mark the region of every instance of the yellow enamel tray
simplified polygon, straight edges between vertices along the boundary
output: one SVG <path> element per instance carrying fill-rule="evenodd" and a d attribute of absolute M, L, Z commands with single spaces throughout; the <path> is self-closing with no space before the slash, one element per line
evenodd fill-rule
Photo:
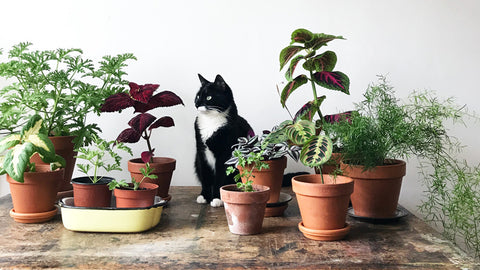
<path fill-rule="evenodd" d="M 160 220 L 163 207 L 167 202 L 156 196 L 154 206 L 143 208 L 124 208 L 120 209 L 111 207 L 107 208 L 97 208 L 75 207 L 73 197 L 63 198 L 59 203 L 61 210 L 62 221 L 65 228 L 72 231 L 93 232 L 118 232 L 125 233 L 140 232 L 148 230 L 156 226 Z"/>

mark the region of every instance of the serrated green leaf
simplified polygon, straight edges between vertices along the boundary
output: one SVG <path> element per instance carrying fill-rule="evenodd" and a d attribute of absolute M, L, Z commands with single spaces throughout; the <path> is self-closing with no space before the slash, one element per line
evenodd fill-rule
<path fill-rule="evenodd" d="M 300 154 L 300 159 L 303 164 L 310 167 L 317 167 L 323 164 L 329 160 L 332 154 L 333 144 L 330 138 L 326 136 L 320 135 L 322 136 L 315 136 L 305 143 Z"/>
<path fill-rule="evenodd" d="M 298 76 L 286 85 L 283 89 L 281 95 L 281 103 L 283 107 L 285 107 L 285 103 L 291 93 L 299 87 L 307 83 L 309 81 L 308 80 L 307 76 L 302 74 Z"/>
<path fill-rule="evenodd" d="M 311 40 L 314 36 L 314 34 L 308 30 L 300 28 L 292 32 L 291 39 L 291 44 L 295 43 L 296 42 L 301 43 L 305 43 Z"/>
<path fill-rule="evenodd" d="M 322 33 L 317 33 L 319 34 L 314 34 L 313 38 L 309 41 L 305 43 L 305 48 L 308 48 L 313 50 L 317 50 L 323 46 L 327 45 L 327 43 L 333 40 L 338 39 L 345 39 L 341 36 L 338 36 L 330 35 Z"/>
<path fill-rule="evenodd" d="M 304 70 L 320 72 L 321 71 L 332 71 L 334 68 L 336 64 L 337 60 L 336 54 L 332 51 L 327 51 L 323 53 L 307 60 L 303 65 Z"/>
<path fill-rule="evenodd" d="M 285 77 L 289 82 L 292 81 L 293 77 L 293 73 L 294 73 L 296 67 L 300 60 L 304 59 L 304 56 L 300 55 L 298 55 L 290 61 L 290 65 L 285 74 Z"/>
<path fill-rule="evenodd" d="M 284 69 L 283 68 L 288 62 L 291 59 L 299 52 L 304 49 L 303 47 L 299 46 L 287 46 L 281 51 L 279 59 L 280 61 L 280 70 Z"/>

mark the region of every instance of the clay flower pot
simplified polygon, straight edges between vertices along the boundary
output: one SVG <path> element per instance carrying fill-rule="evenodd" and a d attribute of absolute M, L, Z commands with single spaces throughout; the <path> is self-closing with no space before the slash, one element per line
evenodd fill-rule
<path fill-rule="evenodd" d="M 270 188 L 270 195 L 269 199 L 266 203 L 276 203 L 279 201 L 279 197 L 282 186 L 283 176 L 287 163 L 287 159 L 285 155 L 284 157 L 277 159 L 265 161 L 269 166 L 269 169 L 263 169 L 259 171 L 255 169 L 252 174 L 253 178 L 253 184 L 267 186 Z M 253 166 L 252 165 L 247 165 L 245 168 L 250 171 Z M 241 166 L 237 166 L 241 174 L 243 172 L 243 168 Z M 246 183 L 245 181 L 242 177 L 242 182 Z"/>
<path fill-rule="evenodd" d="M 324 174 L 331 174 L 338 168 L 340 168 L 341 154 L 339 153 L 332 153 L 330 160 L 326 163 L 322 165 L 322 168 L 321 173 Z M 320 174 L 320 170 L 316 167 L 315 168 L 315 172 L 316 174 Z"/>
<path fill-rule="evenodd" d="M 299 227 L 306 237 L 315 240 L 335 240 L 342 239 L 348 232 L 349 226 L 345 223 L 350 196 L 353 191 L 354 185 L 352 178 L 338 175 L 335 179 L 332 175 L 323 174 L 324 184 L 320 175 L 314 174 L 312 175 L 305 175 L 295 176 L 292 180 L 292 188 L 296 195 L 302 219 Z"/>
<path fill-rule="evenodd" d="M 89 177 L 77 177 L 72 180 L 74 199 L 74 205 L 77 207 L 111 207 L 112 192 L 108 187 L 108 183 L 115 179 L 108 177 L 101 177 L 101 179 L 93 184 Z"/>
<path fill-rule="evenodd" d="M 153 205 L 158 188 L 158 185 L 150 183 L 145 183 L 141 182 L 139 190 L 116 188 L 113 191 L 114 195 L 116 199 L 116 208 L 138 208 L 149 207 Z M 130 184 L 131 188 L 134 184 Z"/>
<path fill-rule="evenodd" d="M 224 203 L 224 206 L 230 232 L 234 234 L 244 235 L 248 235 L 261 233 L 265 210 L 267 201 L 269 197 L 270 188 L 265 186 L 253 185 L 255 192 L 243 192 L 238 189 L 235 184 L 227 185 L 220 188 L 220 193 L 221 199 Z"/>
<path fill-rule="evenodd" d="M 76 160 L 75 156 L 78 153 L 74 152 L 74 147 L 73 140 L 76 136 L 52 136 L 48 138 L 53 142 L 55 153 L 61 156 L 65 159 L 66 163 L 64 176 L 63 180 L 58 183 L 57 189 L 58 193 L 58 197 L 66 197 L 71 196 L 73 187 L 72 188 L 71 181 Z M 36 153 L 30 160 L 36 164 L 45 164 Z"/>
<path fill-rule="evenodd" d="M 176 160 L 172 158 L 160 157 L 154 157 L 152 163 L 150 163 L 150 167 L 154 169 L 152 173 L 159 177 L 156 179 L 145 178 L 143 183 L 152 183 L 158 185 L 158 190 L 157 195 L 163 199 L 168 201 L 172 197 L 168 194 L 173 172 L 176 167 Z M 135 159 L 128 160 L 128 169 L 132 177 L 137 181 L 141 181 L 143 177 L 140 171 L 140 168 L 146 168 L 145 163 L 139 158 Z"/>
<path fill-rule="evenodd" d="M 353 166 L 341 163 L 341 167 L 344 173 L 353 179 L 355 183 L 355 189 L 351 197 L 353 209 L 356 216 L 372 218 L 391 218 L 395 216 L 403 177 L 406 173 L 406 162 L 399 160 L 392 160 L 394 164 L 390 165 L 378 166 L 370 170 L 365 170 L 363 166 Z"/>
<path fill-rule="evenodd" d="M 55 205 L 58 182 L 62 181 L 64 174 L 64 169 L 60 169 L 55 171 L 50 171 L 50 166 L 46 165 L 36 164 L 36 172 L 24 172 L 24 183 L 20 183 L 14 180 L 7 174 L 7 180 L 10 186 L 10 190 L 13 204 L 13 208 L 10 213 L 15 221 L 23 223 L 35 223 L 47 221 L 55 216 L 57 209 Z"/>

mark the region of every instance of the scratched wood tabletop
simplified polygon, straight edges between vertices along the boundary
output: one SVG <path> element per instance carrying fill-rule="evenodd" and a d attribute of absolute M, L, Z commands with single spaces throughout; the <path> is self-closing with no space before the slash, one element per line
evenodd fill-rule
<path fill-rule="evenodd" d="M 290 188 L 284 188 L 283 192 L 292 194 L 293 198 L 283 216 L 265 218 L 262 235 L 240 236 L 229 233 L 224 208 L 213 208 L 209 206 L 196 204 L 195 200 L 200 187 L 171 187 L 170 192 L 172 199 L 164 210 L 159 224 L 151 230 L 141 233 L 86 233 L 70 231 L 64 228 L 59 214 L 49 222 L 38 224 L 22 224 L 14 222 L 8 213 L 12 207 L 10 195 L 0 198 L 0 225 L 1 229 L 0 248 L 0 269 L 27 269 L 31 268 L 74 269 L 411 269 L 480 269 L 479 262 L 466 254 L 442 237 L 421 220 L 411 214 L 395 222 L 386 224 L 375 224 L 363 222 L 348 217 L 347 222 L 353 227 L 345 240 L 333 242 L 322 242 L 306 239 L 296 226 L 301 220 L 295 197 Z"/>

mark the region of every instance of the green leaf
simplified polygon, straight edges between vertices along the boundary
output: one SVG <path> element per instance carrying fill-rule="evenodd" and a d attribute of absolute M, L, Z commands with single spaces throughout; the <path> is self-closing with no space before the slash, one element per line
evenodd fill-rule
<path fill-rule="evenodd" d="M 303 120 L 307 120 L 312 121 L 313 117 L 319 110 L 321 104 L 326 98 L 325 94 L 322 96 L 317 98 L 316 106 L 314 101 L 310 101 L 303 106 L 302 107 L 296 114 L 294 118 L 294 121 Z"/>
<path fill-rule="evenodd" d="M 21 141 L 21 136 L 18 134 L 13 134 L 3 138 L 0 142 L 0 153 L 1 153 L 10 148 L 20 143 Z"/>
<path fill-rule="evenodd" d="M 332 71 L 334 68 L 336 64 L 337 60 L 336 54 L 332 51 L 327 51 L 322 54 L 316 56 L 307 60 L 303 65 L 303 68 L 309 71 L 314 71 L 318 72 L 323 71 Z"/>
<path fill-rule="evenodd" d="M 305 43 L 305 48 L 310 49 L 317 50 L 323 46 L 327 45 L 327 43 L 333 40 L 338 39 L 345 39 L 341 36 L 337 36 L 321 33 L 317 34 L 314 34 L 313 38 L 309 41 Z"/>
<path fill-rule="evenodd" d="M 293 77 L 293 73 L 294 73 L 296 67 L 300 60 L 304 59 L 304 56 L 300 55 L 298 55 L 290 61 L 290 63 L 289 67 L 286 72 L 285 75 L 286 78 L 288 82 L 292 81 Z"/>
<path fill-rule="evenodd" d="M 7 173 L 15 180 L 22 183 L 24 182 L 24 173 L 29 163 L 31 157 L 35 152 L 35 148 L 33 144 L 27 142 L 27 143 L 15 145 L 11 150 L 12 151 L 8 151 L 5 157 L 4 164 L 4 168 Z"/>
<path fill-rule="evenodd" d="M 333 90 L 340 91 L 346 94 L 349 94 L 349 86 L 350 82 L 348 76 L 341 72 L 337 71 L 332 72 L 326 71 L 323 71 L 313 74 L 313 78 L 314 82 L 323 87 Z"/>
<path fill-rule="evenodd" d="M 281 103 L 283 107 L 285 107 L 285 103 L 288 98 L 292 92 L 302 85 L 306 84 L 308 81 L 308 80 L 307 76 L 302 74 L 298 76 L 286 85 L 282 91 L 281 96 Z"/>
<path fill-rule="evenodd" d="M 287 46 L 281 51 L 279 59 L 280 61 L 280 70 L 282 70 L 289 60 L 293 58 L 297 53 L 304 49 L 303 47 L 299 46 Z"/>
<path fill-rule="evenodd" d="M 295 43 L 296 42 L 301 43 L 305 43 L 311 40 L 314 36 L 314 34 L 308 30 L 300 28 L 301 29 L 298 29 L 293 32 L 292 31 L 291 40 L 291 44 Z"/>
<path fill-rule="evenodd" d="M 296 122 L 292 125 L 288 126 L 286 129 L 286 133 L 288 137 L 294 144 L 298 145 L 302 145 L 308 141 L 311 137 L 315 135 L 315 126 L 313 122 L 305 120 L 301 120 L 297 122 Z"/>
<path fill-rule="evenodd" d="M 313 136 L 309 141 L 305 143 L 300 154 L 300 159 L 303 164 L 310 167 L 316 167 L 322 165 L 330 159 L 332 152 L 333 144 L 331 140 L 328 136 Z"/>

